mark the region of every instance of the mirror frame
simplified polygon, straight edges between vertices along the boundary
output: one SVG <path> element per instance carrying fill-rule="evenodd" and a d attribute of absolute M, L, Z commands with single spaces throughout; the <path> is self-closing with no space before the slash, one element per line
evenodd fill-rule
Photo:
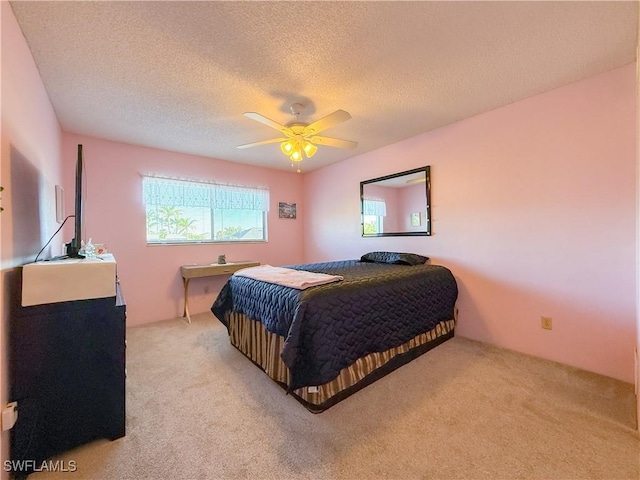
<path fill-rule="evenodd" d="M 361 233 L 362 237 L 375 237 L 398 236 L 431 236 L 431 189 L 430 166 L 425 166 L 419 168 L 388 175 L 360 182 L 361 224 Z M 417 231 L 389 232 L 370 234 L 364 234 L 364 189 L 365 185 L 400 177 L 407 175 L 414 174 L 420 172 L 425 172 L 425 188 L 426 210 L 426 230 Z"/>

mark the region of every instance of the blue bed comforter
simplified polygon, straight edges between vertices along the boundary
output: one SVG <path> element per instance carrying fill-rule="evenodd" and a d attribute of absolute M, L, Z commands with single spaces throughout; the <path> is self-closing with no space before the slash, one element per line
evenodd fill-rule
<path fill-rule="evenodd" d="M 458 292 L 455 279 L 450 270 L 439 265 L 400 265 L 348 260 L 333 262 L 287 266 L 296 269 L 343 276 L 343 281 L 312 287 L 302 291 L 240 276 L 232 276 L 221 290 L 211 309 L 215 316 L 228 327 L 225 314 L 230 311 L 242 313 L 262 323 L 267 330 L 286 338 L 281 356 L 291 375 L 290 391 L 305 386 L 320 385 L 333 380 L 341 370 L 369 353 L 384 351 L 407 342 L 412 338 L 433 328 L 440 321 L 452 319 Z"/>

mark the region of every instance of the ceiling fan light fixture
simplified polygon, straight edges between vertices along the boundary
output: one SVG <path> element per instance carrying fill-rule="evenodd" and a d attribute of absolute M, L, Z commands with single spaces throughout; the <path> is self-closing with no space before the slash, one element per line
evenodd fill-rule
<path fill-rule="evenodd" d="M 290 156 L 290 159 L 294 162 L 299 162 L 303 160 L 303 150 L 299 147 L 294 149 Z"/>
<path fill-rule="evenodd" d="M 308 158 L 310 158 L 314 156 L 318 149 L 317 146 L 316 146 L 311 143 L 307 141 L 305 141 L 303 147 L 304 151 Z"/>
<path fill-rule="evenodd" d="M 293 153 L 295 146 L 295 144 L 293 140 L 290 139 L 286 141 L 281 143 L 281 150 L 285 155 L 289 156 Z"/>

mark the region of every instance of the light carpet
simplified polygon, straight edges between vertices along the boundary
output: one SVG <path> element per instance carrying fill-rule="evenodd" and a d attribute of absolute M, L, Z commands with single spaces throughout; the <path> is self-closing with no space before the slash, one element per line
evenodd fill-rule
<path fill-rule="evenodd" d="M 635 427 L 635 398 L 632 385 L 584 371 L 458 337 L 452 339 L 321 414 L 312 415 L 229 344 L 226 329 L 209 313 L 192 316 L 193 324 L 177 319 L 128 329 L 126 437 L 113 441 L 97 441 L 61 455 L 57 460 L 76 461 L 76 473 L 37 472 L 29 476 L 30 480 L 53 479 L 429 479 L 640 479 L 640 439 Z"/>

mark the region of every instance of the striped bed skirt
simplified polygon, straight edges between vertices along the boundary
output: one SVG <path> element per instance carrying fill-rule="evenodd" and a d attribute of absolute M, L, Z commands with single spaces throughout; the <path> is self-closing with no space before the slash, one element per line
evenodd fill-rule
<path fill-rule="evenodd" d="M 401 345 L 382 352 L 375 352 L 359 359 L 351 365 L 342 369 L 335 379 L 322 385 L 300 388 L 293 391 L 292 395 L 310 411 L 314 413 L 321 412 L 361 389 L 454 336 L 455 319 L 450 319 L 439 323 L 432 329 L 415 337 Z M 260 323 L 243 314 L 233 312 L 226 315 L 231 344 L 246 356 L 273 380 L 287 390 L 289 383 L 289 371 L 280 356 L 285 339 L 269 331 Z"/>

